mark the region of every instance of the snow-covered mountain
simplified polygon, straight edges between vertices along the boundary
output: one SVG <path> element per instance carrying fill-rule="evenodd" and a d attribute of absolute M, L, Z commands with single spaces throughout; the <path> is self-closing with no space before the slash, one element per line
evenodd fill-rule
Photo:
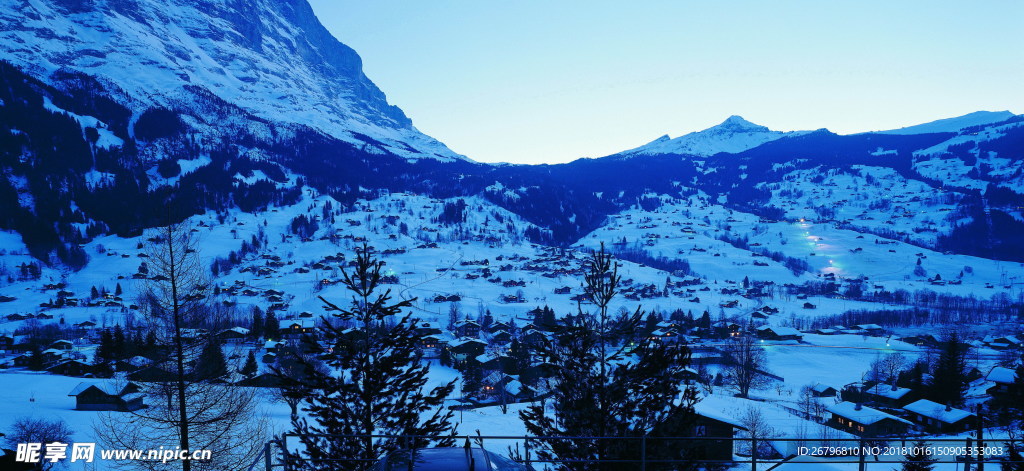
<path fill-rule="evenodd" d="M 803 132 L 788 132 L 773 131 L 766 127 L 752 123 L 734 114 L 718 125 L 699 131 L 672 138 L 666 135 L 642 146 L 621 152 L 617 155 L 630 156 L 639 155 L 680 154 L 707 157 L 721 152 L 734 153 L 741 152 L 784 137 L 802 134 Z"/>
<path fill-rule="evenodd" d="M 96 78 L 109 89 L 122 91 L 116 99 L 138 115 L 146 109 L 158 106 L 186 113 L 194 110 L 193 119 L 213 128 L 222 124 L 199 112 L 210 95 L 242 109 L 263 120 L 309 126 L 341 140 L 353 143 L 370 153 L 390 153 L 408 158 L 465 159 L 438 141 L 417 131 L 401 109 L 388 103 L 383 92 L 364 75 L 360 56 L 332 36 L 319 22 L 306 0 L 52 0 L 0 0 L 0 57 L 46 83 L 59 84 L 68 72 L 78 72 Z"/>
<path fill-rule="evenodd" d="M 977 111 L 956 117 L 941 119 L 929 122 L 897 129 L 875 132 L 879 134 L 889 134 L 904 135 L 949 132 L 956 132 L 964 128 L 998 123 L 1014 117 L 1015 115 L 1009 111 Z"/>

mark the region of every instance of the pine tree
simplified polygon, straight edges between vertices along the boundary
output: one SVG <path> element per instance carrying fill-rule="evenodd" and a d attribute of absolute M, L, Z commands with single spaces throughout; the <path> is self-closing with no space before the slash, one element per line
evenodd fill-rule
<path fill-rule="evenodd" d="M 255 356 L 254 351 L 250 350 L 248 354 L 247 358 L 243 366 L 239 371 L 244 376 L 250 377 L 256 374 L 258 370 L 258 365 Z"/>
<path fill-rule="evenodd" d="M 227 374 L 227 363 L 220 342 L 213 337 L 204 345 L 198 358 L 194 373 L 197 380 L 208 380 L 221 378 Z"/>
<path fill-rule="evenodd" d="M 304 446 L 301 455 L 293 457 L 303 463 L 303 469 L 362 469 L 365 465 L 324 460 L 360 459 L 372 462 L 403 445 L 420 448 L 432 445 L 453 446 L 452 410 L 443 409 L 443 401 L 454 391 L 455 381 L 429 390 L 425 388 L 430 366 L 422 362 L 414 329 L 416 322 L 407 311 L 413 300 L 393 302 L 391 291 L 378 292 L 383 263 L 374 259 L 365 244 L 357 251 L 353 271 L 343 270 L 341 283 L 352 295 L 352 304 L 346 309 L 320 298 L 337 322 L 322 322 L 320 328 L 330 345 L 336 343 L 344 329 L 334 324 L 356 325 L 361 337 L 355 348 L 336 350 L 321 355 L 330 370 L 343 370 L 341 375 L 306 363 L 306 386 L 311 389 L 302 402 L 305 415 L 293 417 L 292 424 Z M 404 444 L 393 438 L 372 438 L 370 435 L 414 435 L 419 437 L 406 440 Z M 319 349 L 315 343 L 309 342 L 308 348 Z M 306 362 L 301 356 L 295 361 Z"/>
<path fill-rule="evenodd" d="M 966 368 L 967 345 L 962 342 L 958 333 L 954 329 L 946 335 L 941 345 L 941 350 L 930 382 L 925 395 L 933 401 L 941 404 L 952 405 L 957 405 L 961 403 L 967 390 L 968 384 L 966 377 Z"/>
<path fill-rule="evenodd" d="M 145 337 L 145 341 L 143 349 L 144 355 L 148 357 L 156 354 L 158 349 L 156 334 L 154 331 L 150 330 Z"/>
<path fill-rule="evenodd" d="M 617 292 L 619 280 L 614 259 L 601 248 L 586 264 L 585 289 L 598 310 L 590 315 L 582 313 L 563 320 L 563 325 L 556 327 L 552 341 L 538 347 L 538 353 L 548 359 L 553 367 L 552 396 L 554 415 L 547 413 L 543 404 L 533 404 L 519 413 L 529 434 L 540 436 L 563 437 L 597 436 L 602 437 L 679 436 L 689 433 L 688 425 L 694 416 L 693 407 L 697 399 L 696 390 L 683 384 L 684 371 L 689 362 L 689 349 L 684 345 L 644 341 L 627 354 L 627 344 L 614 345 L 608 339 L 627 337 L 622 331 L 633 332 L 640 328 L 643 313 L 639 309 L 620 322 L 610 323 L 607 318 L 607 306 Z M 579 461 L 563 463 L 565 469 L 634 469 L 636 463 L 609 463 L 608 460 L 639 460 L 641 451 L 634 440 L 583 440 L 567 438 L 538 442 L 538 458 Z M 680 442 L 658 444 L 656 440 L 651 440 L 645 452 L 649 459 L 680 458 Z"/>
<path fill-rule="evenodd" d="M 512 339 L 510 346 L 510 357 L 512 358 L 513 366 L 513 371 L 508 372 L 511 374 L 522 374 L 530 365 L 530 354 L 528 348 L 521 342 L 517 339 Z"/>
<path fill-rule="evenodd" d="M 267 338 L 275 339 L 278 337 L 278 333 L 280 329 L 280 323 L 273 311 L 271 311 L 266 314 L 263 330 L 263 335 Z"/>
<path fill-rule="evenodd" d="M 110 361 L 115 359 L 114 350 L 114 344 L 113 337 L 110 331 L 105 329 L 100 333 L 99 345 L 96 351 L 96 357 L 101 358 L 106 361 Z"/>
<path fill-rule="evenodd" d="M 928 449 L 928 443 L 922 440 L 914 442 L 910 453 L 905 456 L 902 465 L 902 471 L 929 471 L 934 468 L 934 464 L 937 460 L 927 453 Z"/>
<path fill-rule="evenodd" d="M 125 358 L 127 351 L 127 344 L 125 334 L 123 330 L 119 324 L 117 324 L 114 329 L 113 336 L 112 352 L 113 356 L 112 359 L 120 359 Z"/>
<path fill-rule="evenodd" d="M 258 339 L 264 337 L 264 332 L 265 322 L 262 311 L 258 306 L 254 306 L 252 312 L 252 325 L 251 334 L 254 338 Z"/>
<path fill-rule="evenodd" d="M 705 310 L 697 322 L 697 327 L 704 329 L 710 329 L 711 323 L 710 317 L 710 313 Z"/>

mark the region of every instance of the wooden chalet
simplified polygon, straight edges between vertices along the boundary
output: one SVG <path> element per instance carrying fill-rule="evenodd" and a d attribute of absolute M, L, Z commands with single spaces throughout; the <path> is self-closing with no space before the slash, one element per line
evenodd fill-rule
<path fill-rule="evenodd" d="M 766 326 L 761 326 L 756 329 L 757 335 L 761 339 L 777 341 L 790 340 L 800 340 L 804 337 L 796 328 L 786 327 Z"/>
<path fill-rule="evenodd" d="M 956 434 L 967 431 L 972 430 L 976 423 L 976 416 L 970 412 L 944 405 L 925 399 L 921 399 L 903 407 L 909 414 L 909 418 L 927 432 L 937 434 Z"/>
<path fill-rule="evenodd" d="M 123 384 L 117 384 L 110 382 L 83 382 L 74 388 L 68 395 L 76 398 L 76 410 L 99 411 L 120 411 L 124 412 L 137 410 L 145 407 L 144 402 L 145 395 L 141 391 L 140 386 L 133 382 L 128 382 Z"/>
<path fill-rule="evenodd" d="M 827 410 L 832 414 L 829 423 L 834 427 L 861 437 L 879 437 L 905 434 L 913 424 L 905 419 L 856 403 L 843 401 L 832 406 Z"/>

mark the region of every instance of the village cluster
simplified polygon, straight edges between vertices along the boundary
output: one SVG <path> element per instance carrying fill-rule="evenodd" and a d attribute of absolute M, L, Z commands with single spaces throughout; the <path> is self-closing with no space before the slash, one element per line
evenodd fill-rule
<path fill-rule="evenodd" d="M 617 340 L 624 346 L 660 342 L 686 344 L 692 353 L 687 379 L 705 398 L 697 407 L 702 434 L 727 437 L 751 432 L 741 408 L 762 404 L 770 418 L 782 417 L 772 436 L 807 439 L 802 445 L 854 438 L 911 435 L 957 436 L 1000 422 L 988 411 L 980 423 L 978 405 L 994 411 L 1017 395 L 1023 337 L 1005 313 L 1019 293 L 1011 264 L 940 253 L 807 219 L 775 221 L 723 208 L 697 196 L 663 201 L 661 207 L 618 214 L 574 247 L 549 247 L 527 243 L 521 235 L 531 224 L 485 201 L 470 198 L 467 211 L 452 224 L 443 220 L 452 202 L 395 193 L 342 210 L 325 197 L 310 195 L 297 205 L 257 215 L 242 213 L 207 215 L 194 222 L 212 271 L 209 306 L 220 314 L 216 323 L 187 331 L 186 339 L 218 339 L 226 368 L 217 381 L 239 387 L 277 388 L 281 385 L 272 370 L 284 352 L 303 348 L 305 337 L 330 349 L 319 328 L 331 316 L 318 298 L 347 301 L 339 283 L 355 246 L 364 243 L 385 263 L 384 284 L 397 299 L 411 300 L 421 354 L 439 374 L 459 378 L 459 387 L 449 406 L 470 412 L 544 400 L 548 393 L 549 364 L 534 347 L 550 339 L 566 319 L 587 313 L 591 305 L 580 284 L 586 251 L 604 244 L 618 257 L 623 278 L 613 309 L 616 315 L 642 307 L 646 317 L 641 329 Z M 31 264 L 28 257 L 7 255 L 20 272 L 0 293 L 0 368 L 7 374 L 47 373 L 67 377 L 65 391 L 38 392 L 64 398 L 66 411 L 131 411 L 145 406 L 144 384 L 169 375 L 155 360 L 160 354 L 132 293 L 136 283 L 151 279 L 142 240 L 110 238 L 91 243 L 95 262 L 80 274 L 63 274 Z M 971 305 L 990 326 L 967 326 L 958 342 L 968 349 L 968 390 L 957 404 L 935 402 L 913 378 L 915 366 L 937 355 L 946 341 L 937 326 L 915 320 L 913 309 Z M 735 398 L 733 345 L 751 341 L 766 354 L 755 368 L 760 379 L 744 398 Z M 872 361 L 897 353 L 905 360 L 888 374 L 872 373 Z M 708 453 L 729 460 L 736 451 L 729 441 Z M 777 444 L 778 457 L 793 454 L 792 444 Z M 812 367 L 835 361 L 843 367 L 826 372 Z M 357 341 L 361 332 L 347 328 L 341 337 Z"/>

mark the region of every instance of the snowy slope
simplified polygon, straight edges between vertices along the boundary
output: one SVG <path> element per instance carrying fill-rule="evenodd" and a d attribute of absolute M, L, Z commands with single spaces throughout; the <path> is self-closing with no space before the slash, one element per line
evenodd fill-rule
<path fill-rule="evenodd" d="M 681 154 L 701 156 L 710 156 L 720 152 L 734 153 L 743 151 L 788 136 L 801 134 L 803 132 L 795 132 L 789 133 L 771 130 L 764 126 L 757 125 L 746 120 L 739 116 L 733 115 L 720 124 L 701 131 L 691 133 L 675 138 L 671 138 L 666 135 L 640 147 L 624 151 L 619 154 L 625 156 L 667 154 Z"/>
<path fill-rule="evenodd" d="M 400 109 L 387 103 L 385 95 L 363 74 L 361 60 L 355 52 L 332 37 L 318 21 L 305 0 L 237 2 L 214 0 L 158 2 L 151 0 L 76 2 L 49 2 L 37 0 L 0 0 L 0 58 L 47 82 L 57 83 L 72 70 L 96 77 L 111 90 L 121 89 L 137 115 L 146 108 L 160 106 L 186 112 L 201 110 L 207 93 L 272 122 L 305 124 L 343 140 L 359 144 L 370 142 L 377 153 L 388 152 L 411 158 L 465 159 L 434 139 L 419 132 Z"/>
<path fill-rule="evenodd" d="M 933 133 L 948 132 L 956 132 L 966 127 L 977 126 L 1002 122 L 1016 115 L 1009 111 L 977 111 L 960 116 L 936 120 L 926 123 L 890 130 L 876 132 L 882 134 L 894 134 L 903 135 Z"/>

